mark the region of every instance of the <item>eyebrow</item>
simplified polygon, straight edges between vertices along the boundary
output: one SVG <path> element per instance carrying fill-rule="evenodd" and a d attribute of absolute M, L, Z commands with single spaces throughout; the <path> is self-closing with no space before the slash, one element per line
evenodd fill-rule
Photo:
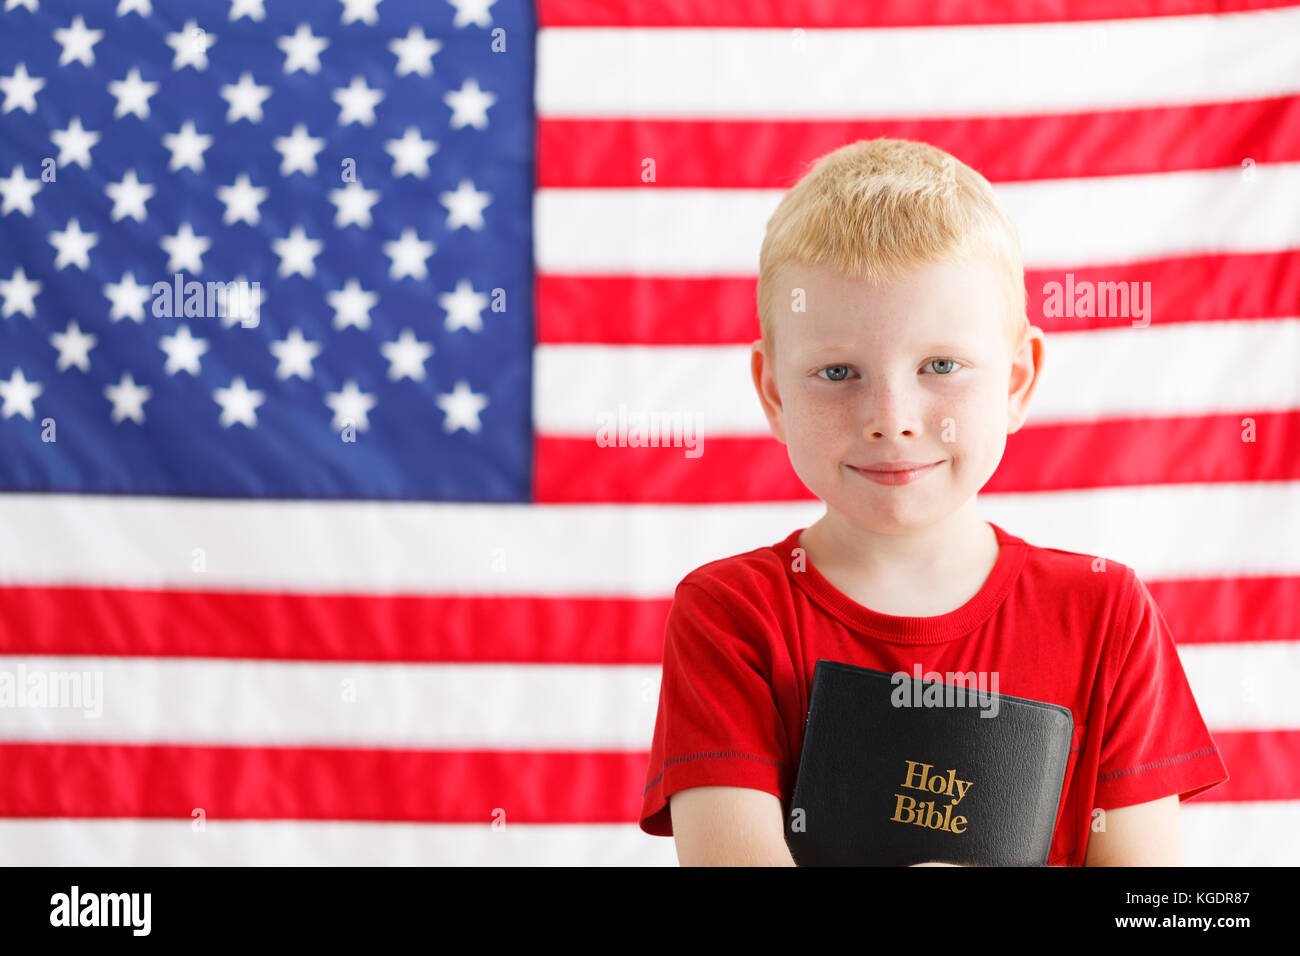
<path fill-rule="evenodd" d="M 932 343 L 921 347 L 920 351 L 932 352 L 939 351 L 963 351 L 968 347 L 952 343 Z M 811 357 L 828 352 L 845 352 L 852 351 L 854 347 L 847 345 L 831 345 L 813 349 L 805 354 Z"/>

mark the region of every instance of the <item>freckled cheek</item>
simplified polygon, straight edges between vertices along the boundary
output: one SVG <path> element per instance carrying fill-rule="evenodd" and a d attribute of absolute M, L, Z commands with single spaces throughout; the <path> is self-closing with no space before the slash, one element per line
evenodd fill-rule
<path fill-rule="evenodd" d="M 842 443 L 846 436 L 851 437 L 856 427 L 853 410 L 849 403 L 823 400 L 802 396 L 799 400 L 787 406 L 787 421 L 790 431 L 790 439 L 808 447 L 818 447 L 833 443 Z"/>
<path fill-rule="evenodd" d="M 969 464 L 992 453 L 992 449 L 1005 434 L 1005 400 L 1000 405 L 998 395 L 973 393 L 954 401 L 945 403 L 936 427 L 946 447 Z"/>

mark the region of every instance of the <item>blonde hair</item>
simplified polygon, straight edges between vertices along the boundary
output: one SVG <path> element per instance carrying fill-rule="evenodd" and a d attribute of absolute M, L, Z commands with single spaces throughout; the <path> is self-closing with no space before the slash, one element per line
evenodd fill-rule
<path fill-rule="evenodd" d="M 1014 223 L 986 178 L 943 150 L 923 142 L 880 138 L 849 143 L 821 157 L 783 198 L 768 222 L 760 253 L 757 299 L 764 350 L 770 359 L 774 354 L 773 296 L 776 269 L 788 263 L 831 267 L 842 276 L 877 283 L 897 280 L 914 269 L 933 262 L 986 257 L 1003 277 L 1009 306 L 1006 327 L 1012 356 L 1029 324 L 1021 247 Z"/>

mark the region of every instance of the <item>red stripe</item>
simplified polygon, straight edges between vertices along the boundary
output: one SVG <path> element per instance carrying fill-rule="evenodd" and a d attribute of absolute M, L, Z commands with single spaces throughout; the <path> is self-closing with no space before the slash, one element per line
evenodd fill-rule
<path fill-rule="evenodd" d="M 562 597 L 380 596 L 67 587 L 8 587 L 0 588 L 0 654 L 141 656 L 384 662 L 648 664 L 660 662 L 670 599 L 639 599 Z"/>
<path fill-rule="evenodd" d="M 679 120 L 539 117 L 537 128 L 537 181 L 539 188 L 702 188 L 788 189 L 805 172 L 812 161 L 848 142 L 884 136 L 929 142 L 955 155 L 994 183 L 1239 167 L 1247 157 L 1257 163 L 1293 162 L 1300 158 L 1300 97 L 1285 96 L 1258 100 L 1054 114 L 933 119 L 900 117 L 883 120 L 827 119 L 800 121 Z M 655 159 L 653 184 L 642 181 L 644 159 Z"/>
<path fill-rule="evenodd" d="M 1208 792 L 1204 798 L 1193 798 L 1207 802 L 1291 800 L 1300 799 L 1300 730 L 1240 731 L 1228 732 L 1211 730 L 1229 775 L 1228 781 Z"/>
<path fill-rule="evenodd" d="M 62 587 L 11 587 L 0 589 L 0 617 L 7 629 L 0 650 L 9 655 L 71 655 L 400 662 L 659 665 L 669 599 L 622 600 L 505 598 L 479 599 L 360 597 L 242 592 L 203 593 Z M 1280 641 L 1296 639 L 1290 622 L 1300 619 L 1300 577 L 1223 577 L 1191 580 L 1144 580 L 1161 608 L 1179 644 Z"/>
<path fill-rule="evenodd" d="M 267 819 L 404 821 L 489 824 L 500 807 L 507 823 L 611 823 L 636 821 L 649 758 L 645 752 L 449 751 L 141 745 L 32 744 L 0 743 L 0 817 L 121 818 L 168 818 L 188 821 L 200 807 L 208 820 Z"/>
<path fill-rule="evenodd" d="M 542 344 L 685 345 L 748 344 L 760 336 L 755 297 L 756 277 L 694 277 L 554 275 L 539 275 L 536 282 L 537 341 Z M 1044 317 L 1045 286 L 1049 282 L 1064 282 L 1069 271 L 1076 282 L 1151 282 L 1152 324 L 1292 317 L 1300 313 L 1300 249 L 1268 253 L 1189 256 L 1107 266 L 1026 271 L 1029 317 L 1046 333 L 1132 326 L 1132 318 Z"/>
<path fill-rule="evenodd" d="M 980 3 L 952 0 L 918 3 L 913 0 L 874 0 L 868 4 L 857 0 L 748 0 L 743 4 L 722 0 L 660 0 L 651 4 L 642 0 L 540 0 L 537 7 L 539 28 L 580 27 L 675 27 L 842 28 L 969 25 L 1008 23 L 1055 22 L 1221 14 L 1292 6 L 1285 0 L 986 0 Z"/>
<path fill-rule="evenodd" d="M 193 810 L 202 809 L 208 820 L 353 820 L 488 824 L 504 809 L 506 823 L 594 824 L 635 822 L 639 813 L 648 753 L 642 752 L 494 751 L 439 751 L 94 744 L 0 743 L 0 778 L 10 782 L 0 789 L 0 817 L 192 819 Z M 1300 799 L 1300 731 L 1214 732 L 1231 780 L 1198 799 L 1211 802 Z M 383 781 L 383 786 L 357 786 L 357 781 Z"/>
<path fill-rule="evenodd" d="M 1300 577 L 1263 576 L 1227 578 L 1142 580 L 1163 613 L 1177 645 L 1242 642 L 1295 641 L 1297 637 L 1293 622 L 1300 620 Z"/>
<path fill-rule="evenodd" d="M 1078 423 L 1028 425 L 1009 437 L 1001 465 L 981 491 L 988 493 L 1014 493 L 1178 483 L 1300 481 L 1300 412 L 1245 411 L 1221 415 L 1148 418 L 1117 418 Z M 689 458 L 682 447 L 601 447 L 592 438 L 541 436 L 536 439 L 534 494 L 539 503 L 724 503 L 754 501 L 799 501 L 815 499 L 792 470 L 785 446 L 770 437 L 705 437 L 699 457 Z M 1245 419 L 1254 420 L 1254 442 L 1242 441 Z"/>

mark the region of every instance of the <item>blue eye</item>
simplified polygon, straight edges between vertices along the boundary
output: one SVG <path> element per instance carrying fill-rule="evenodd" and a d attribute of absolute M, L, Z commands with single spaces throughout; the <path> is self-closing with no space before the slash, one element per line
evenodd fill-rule
<path fill-rule="evenodd" d="M 818 371 L 818 376 L 822 378 L 822 373 L 835 373 L 826 375 L 824 380 L 836 382 L 847 380 L 850 369 L 847 365 L 831 365 Z M 940 365 L 945 367 L 941 370 L 936 370 L 935 374 L 942 376 L 950 375 L 958 366 L 953 360 L 943 359 L 936 359 L 926 363 L 926 367 Z"/>
<path fill-rule="evenodd" d="M 845 370 L 845 374 L 841 376 L 831 376 L 826 380 L 833 381 L 843 381 L 847 376 L 848 366 L 842 365 L 833 365 L 819 370 L 818 375 L 829 370 Z"/>

